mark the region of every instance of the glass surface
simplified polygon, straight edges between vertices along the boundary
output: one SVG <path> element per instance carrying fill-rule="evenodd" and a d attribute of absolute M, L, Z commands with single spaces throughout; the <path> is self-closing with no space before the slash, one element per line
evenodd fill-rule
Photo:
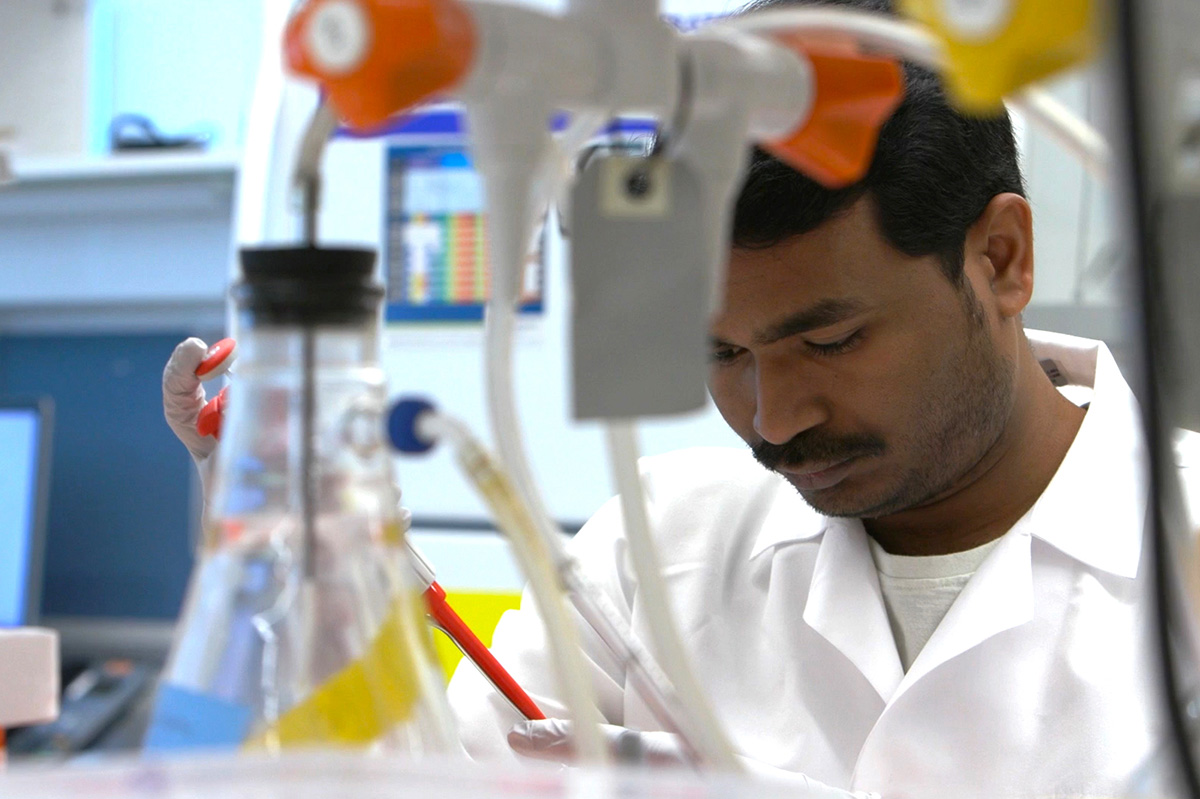
<path fill-rule="evenodd" d="M 207 747 L 266 749 L 319 745 L 374 746 L 416 754 L 446 751 L 452 737 L 442 681 L 436 668 L 422 600 L 408 564 L 382 424 L 386 392 L 377 357 L 377 326 L 256 329 L 244 319 L 237 370 L 211 484 L 211 501 L 206 511 L 204 548 L 195 570 L 147 740 L 148 748 L 159 750 Z M 303 367 L 309 346 L 313 368 L 311 428 L 305 425 L 306 390 Z M 307 505 L 303 491 L 306 457 L 311 458 L 312 501 Z M 311 431 L 311 453 L 304 452 L 305 431 Z"/>

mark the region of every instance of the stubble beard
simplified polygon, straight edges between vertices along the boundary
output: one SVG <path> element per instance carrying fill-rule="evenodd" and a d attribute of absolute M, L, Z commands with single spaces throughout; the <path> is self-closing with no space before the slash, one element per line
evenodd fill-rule
<path fill-rule="evenodd" d="M 937 399 L 929 404 L 927 412 L 912 426 L 910 435 L 899 437 L 883 449 L 910 453 L 908 467 L 894 480 L 871 496 L 838 496 L 837 487 L 827 492 L 800 492 L 807 503 L 823 515 L 856 518 L 876 518 L 923 505 L 953 490 L 956 484 L 988 454 L 1003 434 L 1012 410 L 1014 373 L 1012 362 L 999 353 L 987 333 L 984 312 L 970 285 L 963 288 L 968 319 L 966 347 L 957 362 L 947 367 L 930 388 L 929 396 Z"/>

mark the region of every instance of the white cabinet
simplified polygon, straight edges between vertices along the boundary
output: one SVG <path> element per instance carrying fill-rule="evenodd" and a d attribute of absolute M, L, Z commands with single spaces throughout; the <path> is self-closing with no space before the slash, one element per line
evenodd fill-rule
<path fill-rule="evenodd" d="M 203 317 L 211 327 L 221 327 L 231 254 L 232 206 L 239 160 L 233 156 L 205 154 L 187 155 L 142 154 L 92 160 L 16 160 L 17 183 L 0 190 L 0 321 L 8 330 L 41 326 L 76 327 L 87 321 L 108 328 L 168 324 L 175 327 Z"/>

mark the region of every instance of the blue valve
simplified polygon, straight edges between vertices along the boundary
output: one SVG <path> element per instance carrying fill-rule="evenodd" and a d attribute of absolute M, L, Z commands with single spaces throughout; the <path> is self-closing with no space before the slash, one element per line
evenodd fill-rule
<path fill-rule="evenodd" d="M 405 398 L 396 402 L 389 414 L 387 427 L 390 441 L 395 449 L 402 453 L 413 455 L 426 453 L 433 449 L 436 442 L 427 440 L 418 435 L 416 428 L 417 421 L 422 413 L 435 411 L 435 406 L 427 400 L 415 398 Z"/>

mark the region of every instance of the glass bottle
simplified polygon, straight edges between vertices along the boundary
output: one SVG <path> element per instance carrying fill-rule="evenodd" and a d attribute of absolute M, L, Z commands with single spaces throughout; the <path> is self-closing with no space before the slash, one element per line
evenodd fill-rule
<path fill-rule="evenodd" d="M 308 248 L 243 250 L 243 280 L 233 288 L 240 315 L 239 360 L 211 480 L 204 539 L 160 688 L 146 742 L 148 750 L 208 747 L 267 749 L 306 746 L 378 746 L 416 754 L 452 751 L 453 731 L 440 672 L 436 666 L 422 598 L 408 562 L 384 430 L 386 387 L 379 361 L 381 287 L 374 278 L 374 253 L 369 251 Z"/>

